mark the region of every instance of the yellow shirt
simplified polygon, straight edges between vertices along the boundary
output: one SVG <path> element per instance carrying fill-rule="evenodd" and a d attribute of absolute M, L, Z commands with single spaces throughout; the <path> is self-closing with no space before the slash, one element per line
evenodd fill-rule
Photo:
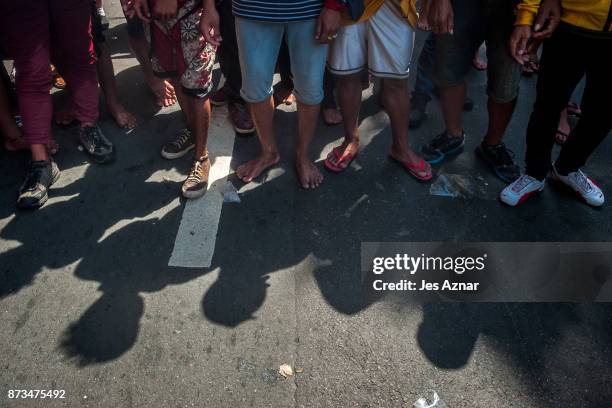
<path fill-rule="evenodd" d="M 568 24 L 589 30 L 604 32 L 611 32 L 610 27 L 612 19 L 612 0 L 561 0 L 562 12 L 561 20 Z M 532 25 L 539 8 L 541 0 L 521 0 L 517 7 L 517 12 L 516 25 Z"/>
<path fill-rule="evenodd" d="M 353 21 L 346 10 L 343 11 L 342 25 L 348 25 L 365 21 L 374 15 L 382 5 L 384 1 L 392 1 L 390 0 L 364 0 L 365 9 L 363 14 L 358 21 Z M 413 28 L 416 27 L 418 16 L 416 9 L 416 0 L 394 0 L 398 1 L 402 14 Z"/>

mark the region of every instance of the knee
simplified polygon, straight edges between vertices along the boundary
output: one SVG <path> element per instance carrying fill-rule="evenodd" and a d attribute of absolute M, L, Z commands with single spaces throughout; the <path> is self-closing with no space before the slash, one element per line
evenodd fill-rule
<path fill-rule="evenodd" d="M 254 70 L 250 69 L 249 71 L 243 74 L 243 79 L 242 84 L 241 95 L 246 102 L 252 103 L 256 103 L 264 101 L 272 95 L 272 85 L 271 81 L 273 73 L 263 72 L 263 70 Z"/>
<path fill-rule="evenodd" d="M 320 104 L 324 97 L 323 86 L 323 69 L 319 72 L 313 73 L 315 72 L 306 73 L 296 72 L 294 78 L 295 96 L 302 104 L 313 105 Z"/>
<path fill-rule="evenodd" d="M 295 87 L 294 92 L 297 99 L 300 102 L 307 105 L 315 105 L 320 104 L 324 96 L 323 87 L 321 82 L 313 81 L 307 81 L 305 82 L 295 83 Z"/>

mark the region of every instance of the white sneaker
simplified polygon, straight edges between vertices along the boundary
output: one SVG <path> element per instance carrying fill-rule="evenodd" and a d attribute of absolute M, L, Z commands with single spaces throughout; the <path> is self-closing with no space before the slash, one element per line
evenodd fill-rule
<path fill-rule="evenodd" d="M 510 206 L 516 206 L 521 204 L 531 196 L 540 192 L 544 189 L 545 183 L 544 181 L 540 181 L 526 174 L 523 174 L 517 179 L 501 191 L 500 196 L 500 200 L 504 203 Z"/>
<path fill-rule="evenodd" d="M 590 178 L 579 169 L 575 172 L 571 172 L 566 177 L 558 173 L 554 165 L 553 166 L 548 178 L 562 183 L 569 187 L 573 190 L 588 204 L 595 207 L 598 207 L 603 205 L 605 201 L 604 193 Z"/>

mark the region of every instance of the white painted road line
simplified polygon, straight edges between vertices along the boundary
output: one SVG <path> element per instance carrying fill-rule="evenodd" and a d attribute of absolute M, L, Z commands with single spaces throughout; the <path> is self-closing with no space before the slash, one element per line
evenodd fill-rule
<path fill-rule="evenodd" d="M 199 199 L 187 200 L 175 241 L 174 247 L 168 265 L 176 267 L 206 268 L 211 266 L 212 259 L 214 252 L 219 223 L 223 202 L 223 197 L 220 191 L 230 172 L 230 164 L 234 145 L 235 133 L 232 127 L 227 121 L 227 108 L 214 108 L 209 132 L 208 145 L 209 153 L 212 163 L 209 179 L 209 188 L 206 194 Z"/>

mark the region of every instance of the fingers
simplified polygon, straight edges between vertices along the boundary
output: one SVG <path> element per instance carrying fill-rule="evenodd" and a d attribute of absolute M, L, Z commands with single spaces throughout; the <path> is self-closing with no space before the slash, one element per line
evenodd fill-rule
<path fill-rule="evenodd" d="M 134 5 L 134 9 L 136 13 L 137 16 L 141 19 L 145 21 L 150 22 L 151 18 L 150 11 L 148 5 L 146 1 L 139 1 L 141 2 L 136 2 Z"/>
<path fill-rule="evenodd" d="M 317 22 L 315 30 L 315 39 L 319 41 L 321 40 L 321 34 L 323 26 L 321 18 L 319 17 L 317 20 Z"/>
<path fill-rule="evenodd" d="M 522 58 L 519 54 L 518 49 L 519 37 L 513 34 L 510 39 L 509 44 L 509 50 L 512 57 L 514 59 L 520 64 L 523 66 L 524 62 Z"/>
<path fill-rule="evenodd" d="M 207 42 L 212 45 L 217 47 L 220 46 L 221 42 L 221 36 L 217 35 L 215 30 L 211 28 L 211 29 L 205 32 L 204 31 L 204 36 Z"/>
<path fill-rule="evenodd" d="M 517 53 L 524 62 L 524 58 L 527 54 L 527 45 L 529 38 L 530 37 L 522 35 L 519 39 L 517 46 Z"/>
<path fill-rule="evenodd" d="M 453 34 L 454 26 L 454 16 L 452 12 L 451 12 L 449 13 L 448 13 L 445 26 L 446 32 L 452 35 Z"/>

